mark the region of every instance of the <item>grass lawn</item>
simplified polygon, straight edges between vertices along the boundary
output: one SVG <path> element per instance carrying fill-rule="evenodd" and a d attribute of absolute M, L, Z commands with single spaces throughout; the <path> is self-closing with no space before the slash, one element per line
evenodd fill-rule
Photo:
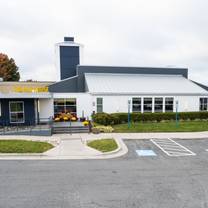
<path fill-rule="evenodd" d="M 208 131 L 208 122 L 206 121 L 181 121 L 177 127 L 176 124 L 174 121 L 169 121 L 171 122 L 153 123 L 152 122 L 146 123 L 131 123 L 129 130 L 128 128 L 128 124 L 124 124 L 114 125 L 113 127 L 116 133 L 117 132 L 121 132 L 122 133 L 127 132 L 131 133 L 130 132 L 136 133 L 134 132 L 191 132 L 204 131 Z"/>
<path fill-rule="evenodd" d="M 118 146 L 115 140 L 111 138 L 107 139 L 109 138 L 105 139 L 94 140 L 87 143 L 88 146 L 98 150 L 102 152 L 109 152 L 114 150 L 118 148 Z"/>
<path fill-rule="evenodd" d="M 0 153 L 42 153 L 54 147 L 53 146 L 53 145 L 46 142 L 27 141 L 25 141 L 27 140 L 0 140 Z"/>

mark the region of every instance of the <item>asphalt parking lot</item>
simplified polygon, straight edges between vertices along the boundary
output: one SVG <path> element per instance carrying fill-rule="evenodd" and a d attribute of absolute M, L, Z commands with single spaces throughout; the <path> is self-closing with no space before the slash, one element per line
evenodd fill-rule
<path fill-rule="evenodd" d="M 149 140 L 124 140 L 129 149 L 128 154 L 120 158 L 105 160 L 74 160 L 52 161 L 0 161 L 0 208 L 34 208 L 38 207 L 55 208 L 63 208 L 67 207 L 78 208 L 118 208 L 126 207 L 153 208 L 201 208 L 208 207 L 208 151 L 208 140 L 205 139 L 201 140 L 173 140 L 197 154 L 195 155 L 173 157 L 169 156 Z M 146 149 L 153 150 L 157 156 L 138 156 L 136 152 L 139 149 Z"/>
<path fill-rule="evenodd" d="M 159 148 L 150 140 L 124 140 L 128 148 L 128 154 L 124 156 L 124 158 L 129 159 L 135 159 L 139 160 L 143 159 L 158 160 L 164 161 L 169 160 L 175 161 L 180 160 L 192 161 L 196 160 L 196 159 L 201 161 L 204 160 L 206 161 L 208 156 L 208 146 L 208 139 L 194 139 L 196 140 L 190 139 L 174 139 L 174 141 L 185 147 L 189 150 L 190 150 L 197 155 L 193 156 L 187 156 L 171 157 L 166 154 Z M 139 157 L 136 152 L 136 150 L 140 150 L 138 149 L 152 150 L 156 153 L 156 157 Z"/>

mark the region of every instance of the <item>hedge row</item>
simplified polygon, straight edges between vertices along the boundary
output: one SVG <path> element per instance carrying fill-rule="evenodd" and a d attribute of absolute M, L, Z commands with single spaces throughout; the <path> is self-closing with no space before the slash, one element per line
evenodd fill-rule
<path fill-rule="evenodd" d="M 132 113 L 130 114 L 130 118 L 131 122 L 157 122 L 175 120 L 176 118 L 176 113 L 171 112 L 169 113 Z M 94 122 L 95 122 L 102 125 L 110 125 L 126 123 L 128 122 L 128 114 L 126 113 L 115 113 L 111 114 L 105 113 L 97 113 L 92 116 Z M 180 120 L 208 120 L 208 112 L 179 112 L 178 115 Z"/>

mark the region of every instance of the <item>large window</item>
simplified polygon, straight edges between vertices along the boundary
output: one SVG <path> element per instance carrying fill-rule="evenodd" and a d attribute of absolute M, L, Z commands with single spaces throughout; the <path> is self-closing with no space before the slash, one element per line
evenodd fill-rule
<path fill-rule="evenodd" d="M 152 98 L 144 98 L 143 111 L 146 112 L 152 112 Z"/>
<path fill-rule="evenodd" d="M 23 123 L 25 122 L 24 113 L 24 102 L 22 101 L 13 101 L 15 102 L 11 101 L 13 102 L 9 102 L 10 119 L 10 123 Z"/>
<path fill-rule="evenodd" d="M 208 109 L 208 98 L 200 98 L 200 111 L 207 111 Z"/>
<path fill-rule="evenodd" d="M 165 98 L 165 112 L 173 112 L 174 100 L 174 99 L 170 97 L 166 97 L 168 98 Z"/>
<path fill-rule="evenodd" d="M 133 98 L 132 99 L 132 112 L 141 112 L 141 98 L 135 98 L 137 97 Z"/>
<path fill-rule="evenodd" d="M 155 98 L 154 101 L 154 112 L 163 112 L 163 98 Z"/>
<path fill-rule="evenodd" d="M 77 115 L 76 114 L 76 98 L 69 98 L 65 99 L 54 99 L 54 115 L 55 117 L 60 114 L 63 113 L 69 113 Z"/>
<path fill-rule="evenodd" d="M 96 101 L 97 109 L 97 113 L 102 113 L 103 111 L 103 98 L 97 98 L 97 103 Z"/>

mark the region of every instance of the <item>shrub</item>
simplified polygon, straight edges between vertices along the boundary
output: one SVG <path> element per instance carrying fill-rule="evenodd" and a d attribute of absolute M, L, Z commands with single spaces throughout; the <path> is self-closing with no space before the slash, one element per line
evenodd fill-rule
<path fill-rule="evenodd" d="M 114 129 L 110 126 L 97 126 L 92 128 L 92 132 L 101 133 L 99 132 L 106 133 L 110 133 L 114 131 Z"/>
<path fill-rule="evenodd" d="M 113 119 L 111 115 L 106 113 L 98 113 L 92 116 L 94 122 L 104 125 L 110 125 L 113 121 Z"/>
<path fill-rule="evenodd" d="M 172 112 L 169 112 L 165 113 L 131 113 L 130 116 L 130 121 L 133 122 L 161 122 L 175 120 L 176 116 L 176 113 Z M 126 113 L 115 113 L 111 114 L 103 113 L 100 113 L 93 115 L 93 121 L 99 124 L 107 126 L 108 125 L 112 125 L 126 123 L 128 122 L 128 114 Z M 189 120 L 208 120 L 208 112 L 181 112 L 177 114 L 180 120 L 188 121 Z"/>

